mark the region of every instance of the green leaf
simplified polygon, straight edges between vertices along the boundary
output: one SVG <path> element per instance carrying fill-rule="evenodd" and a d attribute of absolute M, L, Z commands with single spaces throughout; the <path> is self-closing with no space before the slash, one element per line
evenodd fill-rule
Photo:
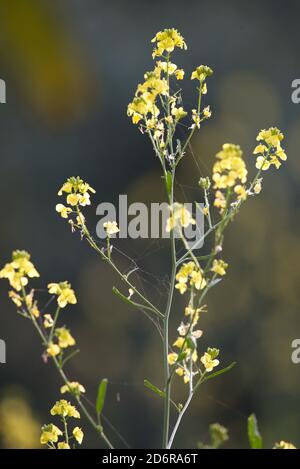
<path fill-rule="evenodd" d="M 146 379 L 144 379 L 144 385 L 151 390 L 161 397 L 165 398 L 165 392 L 161 390 L 151 383 Z"/>
<path fill-rule="evenodd" d="M 166 393 L 158 388 L 149 381 L 146 379 L 144 379 L 144 386 L 151 390 L 159 396 L 159 397 L 164 398 L 165 398 Z M 179 403 L 178 406 L 171 398 L 171 402 L 178 412 L 180 412 L 181 408 Z"/>
<path fill-rule="evenodd" d="M 114 286 L 112 289 L 113 294 L 119 298 L 126 303 L 130 305 L 134 304 L 134 302 L 133 302 L 128 298 L 124 295 Z"/>
<path fill-rule="evenodd" d="M 180 353 L 179 354 L 177 358 L 176 363 L 180 363 L 181 362 L 186 358 L 187 354 L 187 353 L 188 352 L 184 351 Z"/>
<path fill-rule="evenodd" d="M 255 414 L 251 414 L 248 418 L 248 436 L 249 442 L 251 449 L 262 449 L 263 443 L 262 437 L 261 436 L 259 432 L 257 420 Z"/>
<path fill-rule="evenodd" d="M 99 418 L 100 414 L 101 415 L 104 405 L 107 387 L 108 380 L 106 379 L 102 379 L 98 389 L 98 393 L 96 403 L 96 410 Z"/>
<path fill-rule="evenodd" d="M 230 365 L 220 370 L 215 372 L 208 375 L 203 378 L 202 383 L 208 380 L 218 376 L 227 372 L 231 370 L 236 364 L 236 362 L 232 362 Z"/>
<path fill-rule="evenodd" d="M 167 171 L 165 176 L 167 192 L 169 196 L 171 194 L 172 186 L 172 173 L 169 171 Z"/>

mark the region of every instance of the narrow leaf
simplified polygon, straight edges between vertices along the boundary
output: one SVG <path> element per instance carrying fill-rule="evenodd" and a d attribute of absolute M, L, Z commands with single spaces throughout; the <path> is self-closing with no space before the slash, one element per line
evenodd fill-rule
<path fill-rule="evenodd" d="M 165 178 L 166 180 L 166 184 L 167 192 L 170 196 L 171 192 L 172 186 L 172 174 L 169 170 L 168 172 L 167 170 Z"/>
<path fill-rule="evenodd" d="M 144 385 L 151 390 L 157 394 L 161 397 L 165 397 L 165 392 L 161 390 L 151 383 L 146 379 L 144 379 Z"/>
<path fill-rule="evenodd" d="M 102 412 L 104 405 L 107 387 L 108 380 L 106 379 L 102 379 L 98 389 L 98 393 L 96 403 L 96 409 L 98 416 L 100 416 Z"/>
<path fill-rule="evenodd" d="M 231 370 L 236 364 L 236 362 L 232 362 L 230 365 L 224 368 L 206 376 L 203 378 L 202 383 L 208 380 L 218 376 L 227 372 Z"/>
<path fill-rule="evenodd" d="M 249 442 L 251 449 L 262 449 L 263 443 L 262 438 L 259 431 L 258 426 L 257 420 L 255 414 L 251 414 L 248 418 L 248 436 Z"/>
<path fill-rule="evenodd" d="M 164 398 L 165 398 L 165 392 L 161 390 L 154 385 L 146 379 L 144 379 L 144 386 L 151 390 L 159 396 L 159 397 Z M 171 398 L 171 402 L 172 404 L 179 413 L 180 411 L 180 407 L 179 403 L 178 406 Z"/>
<path fill-rule="evenodd" d="M 112 290 L 113 294 L 117 296 L 119 298 L 126 303 L 130 305 L 134 304 L 134 302 L 133 302 L 119 291 L 116 287 L 113 287 Z"/>

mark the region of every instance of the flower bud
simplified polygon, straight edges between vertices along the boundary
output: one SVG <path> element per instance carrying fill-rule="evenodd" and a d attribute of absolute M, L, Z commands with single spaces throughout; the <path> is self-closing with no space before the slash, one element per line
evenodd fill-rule
<path fill-rule="evenodd" d="M 209 190 L 210 186 L 211 186 L 211 182 L 209 178 L 210 177 L 206 177 L 204 178 L 200 178 L 199 183 L 198 183 L 201 188 L 205 190 Z"/>

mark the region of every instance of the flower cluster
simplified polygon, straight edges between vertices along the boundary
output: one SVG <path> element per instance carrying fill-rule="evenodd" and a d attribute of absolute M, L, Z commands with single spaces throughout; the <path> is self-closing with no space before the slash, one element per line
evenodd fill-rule
<path fill-rule="evenodd" d="M 200 81 L 201 84 L 206 78 L 211 76 L 213 74 L 213 70 L 208 66 L 204 65 L 201 65 L 197 67 L 195 71 L 192 72 L 191 78 L 192 80 L 196 79 Z"/>
<path fill-rule="evenodd" d="M 12 262 L 4 266 L 0 273 L 0 278 L 7 278 L 10 284 L 15 290 L 9 291 L 9 296 L 15 305 L 19 308 L 22 315 L 33 320 L 38 328 L 39 327 L 36 321 L 41 315 L 37 302 L 34 298 L 34 289 L 27 293 L 25 288 L 28 283 L 28 278 L 38 277 L 39 275 L 33 264 L 30 260 L 30 255 L 25 251 L 14 251 L 12 255 Z M 48 356 L 55 357 L 59 355 L 62 360 L 63 350 L 76 344 L 70 332 L 66 327 L 55 328 L 60 308 L 65 308 L 67 304 L 75 304 L 77 301 L 74 291 L 69 283 L 66 281 L 59 283 L 50 283 L 48 286 L 48 292 L 57 296 L 58 307 L 55 320 L 49 312 L 44 313 L 41 321 L 45 330 L 44 334 L 46 346 L 46 351 L 44 358 Z M 45 332 L 50 329 L 49 335 Z M 17 292 L 21 290 L 21 294 Z"/>
<path fill-rule="evenodd" d="M 190 224 L 195 225 L 195 222 L 196 223 L 188 209 L 186 208 L 184 204 L 176 203 L 172 204 L 174 205 L 170 208 L 171 215 L 167 220 L 166 228 L 166 232 L 169 232 L 174 229 L 177 229 L 181 231 L 182 228 L 187 228 Z"/>
<path fill-rule="evenodd" d="M 184 383 L 189 383 L 191 378 L 199 374 L 202 376 L 203 372 L 211 372 L 214 367 L 218 366 L 219 362 L 217 358 L 220 350 L 213 348 L 209 348 L 200 359 L 200 363 L 198 363 L 197 341 L 202 337 L 203 331 L 197 328 L 201 312 L 205 311 L 206 306 L 194 309 L 190 303 L 185 309 L 185 316 L 188 320 L 188 322 L 181 322 L 181 323 L 177 330 L 179 335 L 173 344 L 178 350 L 178 352 L 171 352 L 168 356 L 168 362 L 171 366 L 176 365 L 175 371 L 177 375 L 183 377 Z M 203 370 L 201 370 L 200 365 L 202 365 Z"/>
<path fill-rule="evenodd" d="M 80 418 L 80 415 L 76 408 L 67 401 L 65 400 L 60 400 L 55 403 L 50 412 L 52 416 L 59 416 L 63 425 L 64 431 L 60 430 L 60 428 L 55 425 L 51 423 L 43 426 L 40 441 L 42 445 L 46 445 L 50 448 L 55 449 L 70 449 L 70 441 L 71 439 L 75 440 L 78 444 L 81 444 L 83 440 L 83 432 L 81 428 L 77 426 L 72 430 L 72 436 L 68 434 L 68 430 L 67 427 L 69 418 Z M 64 436 L 63 440 L 59 442 L 58 440 L 60 436 Z"/>
<path fill-rule="evenodd" d="M 172 94 L 170 88 L 170 78 L 174 78 L 178 80 L 183 80 L 185 74 L 184 70 L 177 67 L 177 65 L 170 61 L 170 55 L 176 47 L 182 49 L 186 49 L 186 45 L 183 38 L 177 30 L 173 29 L 167 29 L 156 34 L 152 41 L 157 43 L 153 53 L 153 59 L 160 57 L 164 60 L 158 60 L 155 65 L 154 70 L 147 72 L 144 76 L 145 81 L 138 85 L 133 101 L 127 106 L 127 115 L 132 118 L 132 122 L 139 125 L 142 132 L 146 131 L 149 135 L 156 149 L 156 153 L 162 155 L 167 158 L 170 163 L 174 163 L 176 155 L 179 149 L 175 150 L 171 147 L 167 149 L 174 134 L 178 122 L 187 116 L 187 111 L 183 108 L 181 100 L 181 91 L 179 90 Z M 211 68 L 205 65 L 201 65 L 191 74 L 191 79 L 197 79 L 199 82 L 198 92 L 199 91 L 198 105 L 197 109 L 192 109 L 191 117 L 192 123 L 190 129 L 200 128 L 200 123 L 211 116 L 211 111 L 209 105 L 202 110 L 200 109 L 201 100 L 201 95 L 207 94 L 207 87 L 205 81 L 213 72 Z"/>
<path fill-rule="evenodd" d="M 30 254 L 23 250 L 17 250 L 12 253 L 12 262 L 5 264 L 4 268 L 0 272 L 0 278 L 7 278 L 12 288 L 17 291 L 21 291 L 28 283 L 28 278 L 39 277 L 39 274 L 33 264 L 30 260 Z"/>
<path fill-rule="evenodd" d="M 169 94 L 169 87 L 166 78 L 162 77 L 162 68 L 158 66 L 152 71 L 146 73 L 144 77 L 145 79 L 144 83 L 139 85 L 135 94 L 135 97 L 132 102 L 128 106 L 128 111 L 127 109 L 128 116 L 132 116 L 132 122 L 135 124 L 139 123 L 143 118 L 146 122 L 149 118 L 148 126 L 154 126 L 158 119 L 156 119 L 160 112 L 158 106 L 156 105 L 156 101 L 159 96 L 163 96 Z"/>
<path fill-rule="evenodd" d="M 191 76 L 191 80 L 195 79 L 199 81 L 199 97 L 207 94 L 207 85 L 205 80 L 213 74 L 213 70 L 208 66 L 204 65 L 200 65 L 193 71 Z M 211 113 L 210 106 L 206 106 L 201 113 L 201 109 L 192 109 L 192 117 L 193 123 L 190 129 L 199 128 L 202 121 L 211 117 Z"/>
<path fill-rule="evenodd" d="M 68 382 L 68 383 L 62 386 L 60 390 L 62 394 L 68 393 L 67 392 L 72 394 L 78 396 L 82 393 L 85 393 L 85 389 L 84 386 L 77 382 Z"/>
<path fill-rule="evenodd" d="M 70 283 L 66 281 L 58 283 L 52 283 L 48 284 L 48 290 L 50 294 L 58 295 L 57 296 L 57 302 L 60 308 L 63 308 L 67 306 L 67 304 L 76 304 L 77 300 L 74 291 L 71 287 Z"/>
<path fill-rule="evenodd" d="M 281 146 L 281 142 L 284 137 L 282 133 L 277 127 L 272 127 L 267 130 L 261 130 L 258 135 L 256 139 L 259 143 L 255 148 L 253 152 L 254 155 L 258 155 L 256 161 L 256 168 L 264 171 L 269 169 L 272 164 L 278 169 L 281 165 L 281 161 L 285 161 L 287 157 L 285 152 Z"/>
<path fill-rule="evenodd" d="M 216 191 L 214 205 L 222 212 L 226 206 L 226 198 L 223 191 L 225 190 L 234 191 L 238 200 L 245 200 L 247 193 L 244 185 L 247 180 L 247 169 L 243 157 L 243 153 L 240 146 L 227 143 L 222 145 L 222 150 L 217 153 L 216 157 L 218 161 L 216 161 L 213 167 L 213 173 L 214 189 L 218 189 Z"/>
<path fill-rule="evenodd" d="M 103 224 L 105 230 L 108 237 L 112 236 L 120 231 L 119 229 L 116 221 L 108 221 Z"/>
<path fill-rule="evenodd" d="M 63 417 L 67 417 L 80 418 L 80 415 L 76 408 L 67 401 L 63 399 L 61 400 L 56 402 L 55 404 L 50 411 L 51 416 L 58 415 Z"/>
<path fill-rule="evenodd" d="M 220 259 L 214 259 L 211 271 L 218 275 L 223 276 L 226 274 L 226 270 L 228 266 L 228 265 L 224 260 Z"/>
<path fill-rule="evenodd" d="M 275 444 L 273 448 L 274 449 L 297 449 L 292 443 L 281 440 L 280 442 L 276 443 Z"/>
<path fill-rule="evenodd" d="M 54 334 L 57 340 L 57 344 L 52 341 L 49 344 L 47 350 L 48 355 L 53 357 L 61 353 L 63 351 L 61 350 L 75 345 L 76 341 L 75 340 L 68 329 L 64 327 L 60 327 L 62 328 L 56 328 L 54 332 Z"/>
<path fill-rule="evenodd" d="M 153 51 L 153 58 L 159 56 L 163 56 L 165 52 L 169 53 L 173 52 L 176 47 L 182 49 L 186 50 L 187 48 L 185 41 L 181 34 L 175 29 L 171 28 L 172 29 L 166 29 L 163 31 L 158 32 L 155 36 L 151 41 L 152 43 L 156 43 L 156 47 Z"/>
<path fill-rule="evenodd" d="M 184 294 L 188 289 L 188 287 L 192 287 L 198 290 L 202 290 L 206 285 L 206 281 L 204 277 L 203 272 L 193 261 L 183 264 L 176 275 L 177 284 L 176 282 L 175 288 L 178 289 L 181 294 Z"/>
<path fill-rule="evenodd" d="M 82 228 L 85 222 L 85 218 L 81 211 L 81 207 L 84 207 L 91 204 L 90 197 L 90 193 L 95 193 L 95 191 L 88 183 L 83 181 L 80 177 L 69 177 L 58 192 L 58 195 L 61 196 L 66 195 L 66 200 L 67 206 L 60 203 L 56 205 L 56 211 L 60 214 L 62 218 L 68 219 L 71 214 L 75 215 L 74 216 L 74 220 L 70 218 L 69 222 L 73 230 L 76 228 Z"/>

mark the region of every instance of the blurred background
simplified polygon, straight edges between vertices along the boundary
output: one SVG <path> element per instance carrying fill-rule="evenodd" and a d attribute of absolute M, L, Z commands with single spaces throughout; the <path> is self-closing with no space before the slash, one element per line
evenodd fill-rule
<path fill-rule="evenodd" d="M 33 285 L 42 289 L 51 281 L 70 280 L 77 294 L 78 304 L 63 311 L 62 323 L 69 325 L 81 351 L 66 368 L 71 377 L 86 385 L 89 400 L 94 401 L 99 380 L 106 376 L 109 380 L 108 397 L 105 408 L 106 430 L 117 447 L 158 448 L 161 438 L 162 402 L 142 385 L 145 377 L 160 387 L 162 382 L 161 343 L 150 322 L 140 313 L 125 306 L 111 294 L 111 285 L 119 285 L 118 280 L 55 212 L 57 190 L 68 176 L 79 175 L 97 190 L 92 207 L 87 210 L 92 232 L 96 226 L 95 206 L 102 201 L 117 203 L 119 194 L 128 194 L 129 201 L 159 202 L 164 198 L 159 168 L 148 141 L 131 123 L 126 114 L 126 107 L 145 71 L 152 68 L 150 39 L 162 28 L 175 27 L 184 35 L 189 51 L 176 53 L 173 60 L 187 71 L 182 91 L 186 107 L 194 107 L 196 86 L 188 79 L 195 66 L 203 63 L 211 66 L 215 73 L 209 80 L 205 103 L 212 105 L 213 117 L 192 140 L 193 154 L 187 154 L 178 172 L 177 199 L 182 202 L 189 198 L 200 177 L 211 173 L 215 154 L 224 142 L 239 143 L 244 150 L 250 174 L 254 173 L 254 159 L 251 155 L 258 130 L 273 125 L 283 129 L 288 160 L 279 171 L 271 170 L 266 174 L 261 196 L 249 201 L 226 233 L 224 258 L 230 263 L 228 274 L 207 299 L 208 313 L 202 317 L 203 349 L 210 345 L 221 349 L 221 364 L 226 365 L 235 359 L 238 365 L 228 374 L 204 385 L 195 399 L 176 440 L 176 447 L 195 447 L 198 441 L 207 441 L 209 423 L 218 422 L 229 428 L 230 438 L 227 447 L 247 447 L 246 418 L 252 412 L 256 412 L 266 447 L 281 439 L 290 440 L 299 447 L 300 407 L 300 366 L 291 363 L 291 341 L 300 336 L 299 142 L 300 106 L 291 102 L 291 81 L 300 76 L 299 1 L 292 1 L 169 1 L 33 0 L 1 0 L 0 5 L 0 76 L 7 84 L 7 103 L 0 105 L 1 202 L 0 265 L 9 260 L 13 249 L 27 249 L 42 276 Z M 59 396 L 60 380 L 51 364 L 45 365 L 41 358 L 42 348 L 32 326 L 16 314 L 14 305 L 7 299 L 7 282 L 0 282 L 0 337 L 7 343 L 7 364 L 0 366 L 0 430 L 2 447 L 39 447 L 39 425 L 52 421 L 48 410 Z M 169 255 L 166 243 L 158 240 L 124 241 L 115 244 L 139 265 L 135 280 L 157 304 L 163 304 L 168 287 Z M 184 305 L 177 294 L 170 333 L 175 340 Z M 83 447 L 99 447 L 99 442 L 83 420 L 86 437 Z M 177 401 L 183 401 L 185 388 L 179 379 L 175 387 Z M 132 261 L 120 256 L 120 265 L 126 270 Z"/>

